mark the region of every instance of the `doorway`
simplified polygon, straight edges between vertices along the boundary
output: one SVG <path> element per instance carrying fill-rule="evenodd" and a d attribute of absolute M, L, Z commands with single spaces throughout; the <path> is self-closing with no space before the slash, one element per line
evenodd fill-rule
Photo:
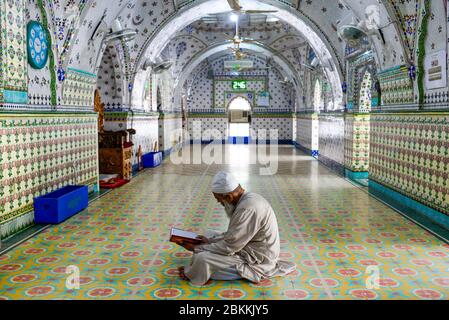
<path fill-rule="evenodd" d="M 229 104 L 228 109 L 229 125 L 228 136 L 234 138 L 250 138 L 251 111 L 251 104 L 246 98 L 242 97 L 235 97 Z"/>

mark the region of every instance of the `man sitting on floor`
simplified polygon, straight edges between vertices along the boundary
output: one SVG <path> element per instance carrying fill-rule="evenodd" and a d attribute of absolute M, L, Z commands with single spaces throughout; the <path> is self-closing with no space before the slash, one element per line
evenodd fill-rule
<path fill-rule="evenodd" d="M 279 260 L 280 248 L 280 242 L 278 226 L 276 216 L 270 204 L 261 196 L 254 193 L 246 192 L 230 173 L 220 172 L 213 178 L 212 189 L 214 196 L 221 205 L 223 205 L 230 220 L 228 231 L 222 234 L 201 236 L 202 245 L 180 244 L 188 250 L 194 252 L 191 264 L 186 267 L 179 267 L 180 278 L 191 281 L 194 285 L 204 285 L 210 280 L 229 280 L 246 279 L 254 283 L 258 283 L 264 279 L 286 275 L 296 270 L 296 264 Z"/>

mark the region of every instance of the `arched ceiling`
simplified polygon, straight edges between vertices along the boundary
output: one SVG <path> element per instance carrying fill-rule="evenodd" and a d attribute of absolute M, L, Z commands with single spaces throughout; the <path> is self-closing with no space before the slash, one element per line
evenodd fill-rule
<path fill-rule="evenodd" d="M 227 48 L 232 46 L 228 39 L 233 37 L 235 33 L 235 26 L 227 20 L 225 24 L 207 24 L 200 20 L 191 24 L 176 34 L 162 52 L 161 55 L 164 59 L 168 59 L 176 62 L 172 69 L 173 75 L 176 79 L 182 74 L 192 59 L 194 59 L 198 53 L 208 48 L 212 48 L 218 45 L 223 45 L 224 54 L 231 53 Z M 255 39 L 259 45 L 268 49 L 265 52 L 270 56 L 278 56 L 290 63 L 298 73 L 301 71 L 301 64 L 306 62 L 307 55 L 310 47 L 304 38 L 287 24 L 279 22 L 272 23 L 257 23 L 253 22 L 249 26 L 242 23 L 240 30 L 240 36 Z"/>
<path fill-rule="evenodd" d="M 230 56 L 230 51 L 228 50 L 229 44 L 225 43 L 226 44 L 217 44 L 212 46 L 208 46 L 190 59 L 181 70 L 181 72 L 177 75 L 175 83 L 175 99 L 174 101 L 175 105 L 179 105 L 183 87 L 187 79 L 198 72 L 198 67 L 206 60 L 216 60 L 224 56 Z M 273 66 L 285 78 L 295 79 L 295 81 L 298 85 L 301 81 L 299 79 L 299 74 L 291 63 L 283 55 L 277 55 L 275 51 L 272 51 L 270 47 L 252 43 L 250 44 L 245 43 L 240 46 L 248 55 L 248 59 L 252 56 L 261 56 L 266 59 L 270 58 L 273 61 L 265 65 L 266 67 Z M 298 95 L 301 88 L 297 88 Z"/>
<path fill-rule="evenodd" d="M 334 98 L 334 105 L 338 108 L 343 108 L 343 92 L 342 94 L 341 84 L 343 77 L 341 60 L 332 44 L 327 41 L 326 37 L 321 37 L 317 34 L 316 27 L 304 21 L 298 12 L 294 12 L 284 5 L 276 1 L 272 3 L 267 3 L 254 0 L 247 0 L 244 5 L 246 9 L 271 10 L 276 10 L 272 16 L 290 24 L 302 36 L 306 39 L 317 54 L 319 59 L 330 66 L 325 72 L 328 79 L 331 84 Z M 155 35 L 148 44 L 143 46 L 143 53 L 138 54 L 146 59 L 154 60 L 160 53 L 173 35 L 178 31 L 188 26 L 188 24 L 197 20 L 208 14 L 221 13 L 229 10 L 227 2 L 216 0 L 211 0 L 207 1 L 195 1 L 182 12 L 178 14 L 157 33 Z"/>
<path fill-rule="evenodd" d="M 214 53 L 197 65 L 186 81 L 184 91 L 187 98 L 186 110 L 193 113 L 209 110 L 212 102 L 213 108 L 216 112 L 222 112 L 225 110 L 226 102 L 224 95 L 226 87 L 219 83 L 231 75 L 235 72 L 231 70 L 225 70 L 223 64 L 227 61 L 234 59 L 234 55 L 225 51 Z M 298 92 L 294 87 L 290 81 L 284 83 L 285 76 L 283 68 L 273 60 L 269 60 L 258 52 L 251 51 L 251 54 L 245 59 L 253 61 L 254 69 L 239 72 L 239 76 L 248 80 L 248 86 L 249 90 L 258 92 L 259 90 L 268 89 L 273 100 L 276 110 L 288 110 L 292 111 L 296 104 L 294 95 Z M 270 108 L 264 108 L 260 111 L 267 112 Z M 256 105 L 254 110 L 258 109 Z"/>
<path fill-rule="evenodd" d="M 125 27 L 138 29 L 138 37 L 128 45 L 130 53 L 130 64 L 134 65 L 144 56 L 157 55 L 176 32 L 208 13 L 230 11 L 226 1 L 220 0 L 169 1 L 165 0 L 156 0 L 150 1 L 142 0 L 134 1 L 120 0 L 100 1 L 88 0 L 82 14 L 82 20 L 70 55 L 69 64 L 73 67 L 87 71 L 95 69 L 96 57 L 100 46 L 99 42 L 91 43 L 85 40 L 90 37 L 99 21 L 105 16 L 104 21 L 109 24 L 117 17 Z M 323 0 L 303 1 L 295 0 L 271 1 L 241 0 L 245 9 L 258 8 L 271 5 L 285 9 L 290 14 L 279 17 L 292 26 L 291 20 L 301 18 L 305 25 L 309 27 L 323 40 L 340 63 L 344 55 L 344 45 L 336 35 L 337 22 L 346 20 L 352 16 L 363 18 L 367 7 L 371 5 L 379 5 L 379 0 L 359 0 L 333 1 Z M 401 44 L 407 33 L 402 34 L 401 28 L 395 23 L 388 25 L 391 21 L 397 20 L 394 10 L 383 5 L 381 0 L 380 9 L 381 26 L 386 26 L 383 30 L 386 37 L 394 40 L 388 42 L 386 50 L 379 50 L 379 60 L 386 66 L 394 66 L 405 60 Z M 395 9 L 407 12 L 411 10 L 407 4 L 397 4 Z M 374 39 L 375 46 L 381 49 L 385 46 L 378 40 Z M 81 53 L 92 56 L 87 59 L 80 59 Z M 151 41 L 166 38 L 165 41 Z M 163 30 L 163 34 L 158 36 L 158 32 Z"/>
<path fill-rule="evenodd" d="M 404 21 L 403 17 L 417 17 L 419 8 L 416 1 L 376 0 L 337 0 L 333 1 L 323 0 L 241 0 L 241 5 L 246 9 L 279 10 L 271 15 L 277 18 L 289 29 L 294 29 L 296 33 L 304 38 L 314 50 L 324 65 L 331 65 L 326 71 L 327 77 L 332 85 L 335 98 L 340 101 L 342 94 L 340 84 L 344 76 L 344 66 L 345 44 L 336 34 L 338 24 L 350 23 L 353 18 L 357 21 L 366 18 L 371 6 L 377 6 L 379 14 L 379 23 L 385 36 L 389 41 L 385 43 L 375 36 L 371 38 L 379 68 L 383 69 L 413 61 L 415 52 L 414 31 L 420 22 L 412 19 Z M 79 17 L 80 23 L 69 39 L 69 49 L 64 67 L 69 67 L 90 72 L 97 72 L 105 45 L 101 41 L 101 35 L 90 40 L 99 22 L 103 21 L 109 26 L 116 17 L 125 28 L 137 29 L 138 35 L 131 43 L 122 43 L 125 60 L 124 67 L 127 73 L 139 70 L 139 65 L 147 58 L 154 58 L 160 55 L 162 51 L 173 38 L 191 24 L 209 14 L 229 11 L 228 1 L 220 0 L 135 0 L 111 0 L 107 1 L 91 0 L 81 0 L 79 5 L 81 9 Z M 61 0 L 59 6 L 77 2 L 72 0 Z"/>

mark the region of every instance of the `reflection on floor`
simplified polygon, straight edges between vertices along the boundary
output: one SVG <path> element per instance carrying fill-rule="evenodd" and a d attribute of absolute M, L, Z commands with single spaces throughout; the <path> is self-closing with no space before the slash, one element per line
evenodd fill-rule
<path fill-rule="evenodd" d="M 166 162 L 163 166 L 140 175 L 123 188 L 111 192 L 92 204 L 89 209 L 61 225 L 50 228 L 0 258 L 0 299 L 436 299 L 449 299 L 449 246 L 369 196 L 362 190 L 332 173 L 313 159 L 290 147 L 280 147 L 279 167 L 275 176 L 259 175 L 260 164 L 248 165 L 254 146 L 227 146 L 228 165 L 176 165 Z M 177 275 L 177 267 L 188 263 L 190 254 L 167 241 L 169 227 L 173 225 L 198 231 L 205 229 L 225 230 L 228 224 L 223 211 L 211 195 L 209 187 L 213 175 L 222 168 L 232 171 L 247 189 L 262 194 L 270 201 L 277 212 L 282 239 L 282 257 L 296 262 L 299 270 L 285 278 L 267 280 L 257 286 L 244 281 L 214 282 L 204 287 L 196 287 L 180 280 Z M 72 275 L 69 266 L 78 267 L 80 272 L 80 289 L 67 289 L 66 282 Z M 378 271 L 380 278 L 375 280 Z"/>

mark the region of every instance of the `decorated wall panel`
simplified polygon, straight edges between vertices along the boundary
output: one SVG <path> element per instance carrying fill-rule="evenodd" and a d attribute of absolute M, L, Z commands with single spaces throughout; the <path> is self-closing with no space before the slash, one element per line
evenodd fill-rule
<path fill-rule="evenodd" d="M 377 68 L 374 61 L 373 53 L 370 51 L 353 58 L 348 63 L 348 97 L 347 110 L 359 113 L 366 113 L 378 107 L 380 98 L 379 92 L 376 87 L 377 77 Z"/>
<path fill-rule="evenodd" d="M 105 105 L 105 109 L 108 110 L 120 109 L 123 104 L 123 79 L 121 70 L 120 61 L 116 49 L 113 45 L 109 45 L 104 52 L 101 64 L 98 73 L 97 88 L 99 89 L 101 96 L 101 100 Z"/>
<path fill-rule="evenodd" d="M 226 80 L 214 80 L 214 107 L 219 108 L 227 108 L 230 101 L 234 98 L 238 96 L 242 96 L 249 99 L 254 108 L 256 101 L 256 94 L 266 89 L 266 83 L 264 79 L 254 80 L 247 80 L 247 91 L 243 92 L 235 92 L 232 87 L 232 82 L 231 78 Z"/>
<path fill-rule="evenodd" d="M 422 114 L 380 114 L 372 115 L 371 122 L 370 179 L 399 192 L 415 200 L 444 213 L 449 214 L 449 157 L 448 153 L 449 147 L 448 143 L 449 131 L 449 113 L 439 114 L 424 113 Z"/>
<path fill-rule="evenodd" d="M 213 108 L 224 109 L 232 99 L 238 96 L 242 96 L 249 100 L 255 109 L 257 106 L 257 94 L 268 90 L 270 94 L 270 108 L 284 110 L 293 108 L 293 87 L 288 84 L 282 83 L 283 79 L 279 71 L 273 66 L 269 66 L 266 59 L 254 56 L 249 56 L 245 58 L 254 62 L 255 69 L 250 71 L 240 72 L 240 76 L 235 76 L 232 71 L 224 70 L 224 61 L 233 60 L 234 56 L 226 55 L 214 59 L 209 63 L 205 62 L 198 66 L 187 81 L 189 96 L 188 110 L 202 110 L 206 111 Z M 232 80 L 247 80 L 247 90 L 237 91 L 232 88 Z M 267 71 L 267 67 L 271 70 Z"/>
<path fill-rule="evenodd" d="M 174 113 L 172 114 L 163 114 L 159 119 L 159 151 L 168 151 L 179 146 L 182 142 L 183 137 L 182 132 L 182 119 L 180 114 Z"/>
<path fill-rule="evenodd" d="M 8 1 L 2 1 L 0 4 L 0 25 L 2 31 L 0 37 L 0 61 L 1 65 L 0 72 L 0 101 L 12 103 L 27 103 L 27 92 L 28 88 L 27 79 L 26 23 L 25 18 L 25 0 L 18 0 L 14 2 Z"/>
<path fill-rule="evenodd" d="M 131 3 L 120 0 L 112 0 L 107 2 L 96 1 L 92 2 L 80 1 L 79 7 L 81 12 L 88 11 L 81 18 L 78 28 L 79 32 L 72 40 L 76 46 L 69 57 L 70 65 L 75 68 L 94 72 L 96 54 L 99 49 L 98 41 L 94 44 L 86 42 L 104 13 L 105 15 L 104 21 L 109 25 L 116 16 L 126 28 L 134 28 L 138 30 L 138 34 L 135 40 L 128 45 L 130 49 L 130 64 L 134 65 L 139 57 L 145 54 L 145 47 L 157 29 L 175 15 L 180 8 L 173 2 L 160 0 L 149 3 L 145 1 L 135 1 Z M 293 12 L 297 11 L 317 33 L 327 41 L 331 51 L 336 55 L 341 64 L 344 51 L 339 38 L 334 36 L 335 32 L 336 21 L 341 20 L 349 16 L 353 16 L 363 19 L 369 6 L 379 6 L 381 19 L 380 25 L 385 26 L 383 30 L 386 37 L 393 39 L 392 43 L 388 43 L 385 51 L 379 50 L 379 55 L 385 67 L 393 66 L 405 62 L 400 37 L 408 38 L 408 33 L 398 34 L 394 26 L 388 21 L 397 20 L 404 21 L 404 30 L 411 24 L 412 34 L 414 29 L 413 19 L 407 19 L 402 18 L 415 13 L 421 8 L 414 8 L 414 1 L 403 2 L 397 1 L 391 1 L 398 9 L 398 17 L 388 15 L 383 2 L 379 4 L 378 0 L 347 1 L 344 5 L 337 1 L 318 0 L 302 2 L 278 0 L 284 5 L 291 6 L 290 10 Z M 269 28 L 274 30 L 272 34 L 289 35 L 295 35 L 295 30 L 286 23 L 280 22 L 275 24 L 267 24 L 262 27 L 258 26 L 253 27 L 263 32 Z M 61 41 L 63 44 L 65 39 L 70 39 L 69 32 L 63 32 Z M 382 41 L 374 37 L 373 41 L 380 50 Z M 189 33 L 194 34 L 196 30 L 189 26 Z M 196 4 L 195 1 L 183 1 L 183 3 Z M 79 58 L 83 52 L 87 59 Z M 74 3 L 71 1 L 60 1 L 64 3 Z M 88 10 L 82 9 L 81 5 L 85 6 Z"/>
<path fill-rule="evenodd" d="M 50 70 L 51 70 L 49 61 L 52 57 L 49 57 L 48 61 L 42 69 L 36 69 L 27 63 L 28 87 L 28 103 L 33 106 L 33 109 L 43 110 L 48 109 L 52 102 L 52 90 L 55 94 L 57 90 L 54 83 L 52 83 L 52 78 Z M 26 21 L 35 21 L 41 23 L 43 22 L 42 15 L 42 11 L 37 1 L 32 2 L 28 1 L 25 10 Z M 52 43 L 54 45 L 55 33 L 53 30 L 53 23 L 48 26 L 49 35 L 52 36 Z M 53 45 L 52 50 L 55 51 L 55 46 Z"/>
<path fill-rule="evenodd" d="M 270 130 L 276 130 L 278 140 L 289 141 L 293 141 L 293 119 L 292 115 L 278 114 L 280 115 L 272 114 L 256 114 L 252 116 L 251 128 L 257 135 L 260 130 L 266 130 L 267 134 L 267 139 L 274 139 L 274 137 L 270 136 Z"/>
<path fill-rule="evenodd" d="M 345 128 L 344 119 L 343 115 L 335 114 L 321 114 L 319 117 L 319 146 L 320 156 L 323 156 L 339 164 L 344 165 L 344 150 Z"/>
<path fill-rule="evenodd" d="M 380 84 L 382 95 L 382 106 L 387 106 L 402 105 L 413 104 L 415 101 L 414 89 L 413 84 L 410 77 L 410 73 L 409 67 L 404 65 L 405 66 L 400 66 L 378 73 L 378 77 Z"/>
<path fill-rule="evenodd" d="M 93 105 L 94 91 L 96 87 L 97 76 L 81 70 L 69 69 L 67 73 L 66 78 L 63 85 L 62 98 L 62 104 L 68 106 L 79 106 L 87 110 L 93 109 Z"/>
<path fill-rule="evenodd" d="M 42 9 L 46 12 L 48 19 L 48 27 L 49 27 L 52 39 L 55 58 L 55 67 L 59 77 L 66 71 L 67 67 L 68 59 L 74 44 L 80 44 L 80 41 L 74 41 L 77 33 L 82 26 L 88 27 L 86 23 L 82 23 L 81 19 L 84 14 L 90 7 L 91 3 L 86 0 L 60 0 L 56 1 L 42 1 Z M 40 7 L 39 1 L 33 1 L 36 7 Z M 87 58 L 82 61 L 88 63 L 93 61 Z M 87 39 L 84 40 L 83 45 L 88 44 Z M 87 34 L 81 34 L 87 38 Z M 80 68 L 84 70 L 90 70 L 86 68 Z M 33 7 L 32 2 L 29 7 Z M 31 14 L 33 14 L 33 10 L 31 10 Z M 42 11 L 40 9 L 39 15 Z"/>
<path fill-rule="evenodd" d="M 393 13 L 395 17 L 399 22 L 400 26 L 400 30 L 402 31 L 402 36 L 408 56 L 409 61 L 414 61 L 417 43 L 418 30 L 420 23 L 420 12 L 422 9 L 422 2 L 424 1 L 416 0 L 403 1 L 399 0 L 389 0 L 388 3 L 392 8 Z"/>
<path fill-rule="evenodd" d="M 226 114 L 211 115 L 201 114 L 189 114 L 188 123 L 188 131 L 190 136 L 190 140 L 209 140 L 216 137 L 211 137 L 210 134 L 211 130 L 218 130 L 221 140 L 226 139 L 228 131 L 228 118 Z M 198 128 L 198 131 L 194 132 L 194 128 Z"/>
<path fill-rule="evenodd" d="M 64 56 L 64 64 L 74 69 L 83 70 L 93 73 L 97 73 L 97 57 L 101 57 L 101 52 L 104 48 L 101 40 L 105 33 L 93 34 L 98 23 L 102 20 L 109 26 L 119 13 L 124 9 L 127 2 L 120 0 L 102 1 L 66 0 L 67 6 L 55 6 L 55 19 L 62 19 L 64 15 L 64 10 L 69 16 L 69 12 L 72 12 L 72 20 L 67 22 L 70 26 L 73 19 L 75 28 L 64 28 L 60 37 L 59 44 L 65 45 Z M 128 27 L 128 23 L 123 23 L 123 27 Z M 89 41 L 92 36 L 93 41 Z M 122 22 L 126 19 L 121 18 Z M 53 4 L 53 1 L 48 2 Z"/>
<path fill-rule="evenodd" d="M 187 85 L 190 89 L 189 91 L 188 110 L 207 110 L 211 109 L 213 105 L 214 88 L 214 80 L 208 77 L 209 69 L 209 65 L 206 60 L 205 62 L 201 64 L 187 81 Z"/>
<path fill-rule="evenodd" d="M 174 80 L 172 75 L 170 71 L 167 70 L 155 76 L 155 80 L 156 84 L 153 88 L 153 94 L 155 104 L 157 105 L 158 111 L 166 111 L 170 112 L 176 110 L 180 110 L 180 106 L 173 106 L 173 96 Z"/>
<path fill-rule="evenodd" d="M 167 59 L 175 62 L 171 69 L 172 75 L 175 77 L 179 76 L 188 63 L 194 56 L 207 47 L 207 44 L 201 38 L 201 36 L 193 36 L 189 34 L 182 34 L 172 39 L 162 53 L 162 56 Z"/>
<path fill-rule="evenodd" d="M 425 43 L 424 43 L 426 55 L 424 63 L 426 75 L 424 87 L 425 91 L 424 102 L 427 105 L 432 105 L 440 107 L 448 107 L 445 105 L 449 100 L 448 91 L 447 74 L 445 71 L 447 67 L 447 1 L 431 1 L 429 16 L 430 18 L 426 26 L 427 30 Z"/>
<path fill-rule="evenodd" d="M 318 155 L 319 145 L 319 125 L 318 114 L 301 114 L 296 114 L 296 142 L 302 146 L 312 151 L 312 155 Z"/>
<path fill-rule="evenodd" d="M 4 232 L 3 236 L 15 232 L 14 227 L 24 227 L 24 225 L 17 226 L 13 221 L 33 210 L 33 198 L 50 192 L 69 184 L 76 184 L 89 185 L 92 191 L 98 184 L 98 175 L 97 116 L 90 114 L 82 115 L 62 114 L 54 115 L 23 114 L 19 115 L 6 115 L 0 116 L 0 124 L 1 136 L 0 145 L 1 151 L 0 166 L 0 223 Z M 32 223 L 29 218 L 26 223 Z"/>
<path fill-rule="evenodd" d="M 345 116 L 345 167 L 355 172 L 367 172 L 369 168 L 370 134 L 370 115 L 359 115 L 349 114 Z"/>
<path fill-rule="evenodd" d="M 301 101 L 299 101 L 299 106 L 296 111 L 306 112 L 311 113 L 320 111 L 321 112 L 325 112 L 326 110 L 330 110 L 328 103 L 332 101 L 332 93 L 324 75 L 320 72 L 311 71 L 306 69 L 301 72 L 302 76 L 301 97 Z"/>

